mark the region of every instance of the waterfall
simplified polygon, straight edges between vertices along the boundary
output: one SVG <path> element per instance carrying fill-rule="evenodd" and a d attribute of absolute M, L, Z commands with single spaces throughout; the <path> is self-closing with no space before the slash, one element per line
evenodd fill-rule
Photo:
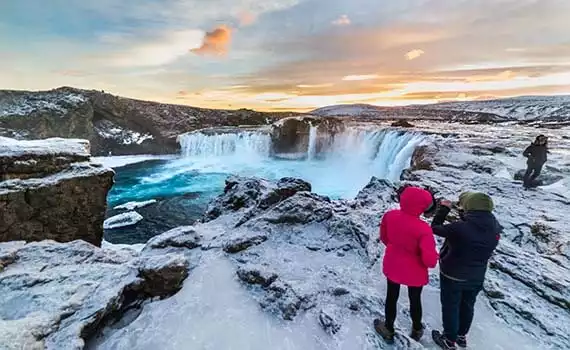
<path fill-rule="evenodd" d="M 224 133 L 220 134 L 207 135 L 200 132 L 195 132 L 178 136 L 178 141 L 181 147 L 182 155 L 186 157 L 201 157 L 224 156 L 235 155 L 249 157 L 253 156 L 268 157 L 271 150 L 271 138 L 267 133 L 255 132 Z"/>
<path fill-rule="evenodd" d="M 325 157 L 330 160 L 340 163 L 340 169 L 347 172 L 368 169 L 372 170 L 372 175 L 393 181 L 397 181 L 402 173 L 410 164 L 413 153 L 416 147 L 425 140 L 425 136 L 418 133 L 404 133 L 394 130 L 381 130 L 351 129 L 335 137 L 330 149 L 326 153 Z"/>
<path fill-rule="evenodd" d="M 409 166 L 414 149 L 425 140 L 426 136 L 418 133 L 387 129 L 375 129 L 359 127 L 350 128 L 340 134 L 332 135 L 317 133 L 317 126 L 311 126 L 306 151 L 307 160 L 313 161 L 294 164 L 271 158 L 272 149 L 271 136 L 267 133 L 252 131 L 243 131 L 236 133 L 207 134 L 200 132 L 187 133 L 178 137 L 183 157 L 199 157 L 204 158 L 231 157 L 235 172 L 252 171 L 251 175 L 260 176 L 252 169 L 258 169 L 261 174 L 272 174 L 269 176 L 294 176 L 305 177 L 314 181 L 324 181 L 332 187 L 340 186 L 338 182 L 353 182 L 362 186 L 373 176 L 394 181 L 398 180 L 403 170 Z M 317 139 L 327 140 L 328 141 L 318 146 Z M 221 164 L 228 164 L 225 159 Z M 294 170 L 283 170 L 289 168 Z"/>
<path fill-rule="evenodd" d="M 307 154 L 307 158 L 308 160 L 312 160 L 315 158 L 317 149 L 317 127 L 310 124 L 309 137 Z"/>

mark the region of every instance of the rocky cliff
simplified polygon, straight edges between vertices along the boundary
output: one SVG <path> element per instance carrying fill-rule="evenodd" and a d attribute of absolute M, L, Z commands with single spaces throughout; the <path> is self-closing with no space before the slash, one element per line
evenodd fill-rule
<path fill-rule="evenodd" d="M 0 137 L 0 241 L 22 240 L 27 241 L 40 241 L 46 239 L 64 242 L 80 239 L 95 245 L 100 245 L 103 237 L 103 222 L 106 209 L 106 196 L 112 185 L 114 173 L 108 169 L 89 163 L 89 142 L 84 140 L 62 139 L 51 139 L 36 141 L 21 141 Z"/>
<path fill-rule="evenodd" d="M 191 258 L 183 253 L 167 252 L 163 249 L 147 249 L 143 254 L 136 250 L 112 246 L 101 249 L 82 241 L 63 243 L 45 241 L 33 243 L 17 242 L 0 243 L 0 348 L 4 350 L 20 349 L 77 350 L 84 349 L 101 328 L 115 323 L 126 315 L 136 315 L 143 301 L 169 297 L 180 289 L 191 265 Z M 162 247 L 169 247 L 166 242 Z"/>
<path fill-rule="evenodd" d="M 0 135 L 20 139 L 37 139 L 55 137 L 88 139 L 91 143 L 93 155 L 118 155 L 152 153 L 174 153 L 179 149 L 176 140 L 177 135 L 199 129 L 222 126 L 255 125 L 265 125 L 284 117 L 290 116 L 290 113 L 265 113 L 248 110 L 215 110 L 137 100 L 115 96 L 101 91 L 83 90 L 65 87 L 49 91 L 36 92 L 20 91 L 0 91 Z"/>

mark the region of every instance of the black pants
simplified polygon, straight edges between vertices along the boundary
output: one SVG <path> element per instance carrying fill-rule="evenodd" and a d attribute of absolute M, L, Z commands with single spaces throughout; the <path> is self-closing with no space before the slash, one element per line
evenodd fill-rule
<path fill-rule="evenodd" d="M 540 175 L 542 170 L 543 164 L 537 163 L 527 163 L 527 169 L 525 173 L 523 178 L 523 182 L 525 187 L 531 187 L 533 183 L 536 178 Z"/>
<path fill-rule="evenodd" d="M 387 296 L 385 306 L 385 324 L 388 329 L 392 331 L 394 330 L 394 324 L 397 312 L 397 306 L 400 290 L 400 285 L 389 280 L 387 280 Z M 418 330 L 422 328 L 422 308 L 421 299 L 422 287 L 408 287 L 408 293 L 410 304 L 410 311 L 414 330 Z"/>
<path fill-rule="evenodd" d="M 440 274 L 440 283 L 443 325 L 445 337 L 449 340 L 455 342 L 458 336 L 467 336 L 473 321 L 475 304 L 477 296 L 483 288 L 483 283 L 480 281 L 459 281 L 453 280 Z"/>

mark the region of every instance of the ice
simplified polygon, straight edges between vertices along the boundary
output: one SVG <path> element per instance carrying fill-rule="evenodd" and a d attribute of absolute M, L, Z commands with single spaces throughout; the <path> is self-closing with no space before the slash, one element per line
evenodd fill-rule
<path fill-rule="evenodd" d="M 140 202 L 128 202 L 124 204 L 115 207 L 112 209 L 119 210 L 126 210 L 131 211 L 135 209 L 144 207 L 157 202 L 157 200 L 153 199 L 149 200 Z"/>
<path fill-rule="evenodd" d="M 17 140 L 0 136 L 0 157 L 19 157 L 25 155 L 36 155 L 40 156 L 49 155 L 67 155 L 83 157 L 89 157 L 90 153 L 90 146 L 89 141 L 80 139 L 75 139 L 53 138 L 41 140 L 34 140 L 30 141 L 24 140 Z"/>
<path fill-rule="evenodd" d="M 114 244 L 107 241 L 103 240 L 101 246 L 102 249 L 107 250 L 117 250 L 115 251 L 127 250 L 139 253 L 142 251 L 145 246 L 146 245 L 142 243 L 129 245 L 130 244 Z"/>
<path fill-rule="evenodd" d="M 137 155 L 133 156 L 119 156 L 97 157 L 92 157 L 91 160 L 94 163 L 100 164 L 105 167 L 112 168 L 119 168 L 127 165 L 134 164 L 150 160 L 161 159 L 172 159 L 177 158 L 177 156 L 169 155 Z"/>
<path fill-rule="evenodd" d="M 130 212 L 123 213 L 109 218 L 105 220 L 103 225 L 104 229 L 114 229 L 122 227 L 130 226 L 134 225 L 144 219 L 140 214 L 135 211 L 128 211 Z"/>
<path fill-rule="evenodd" d="M 356 338 L 351 339 L 353 344 L 346 342 L 337 342 L 326 335 L 314 321 L 305 319 L 298 323 L 290 323 L 279 321 L 261 310 L 258 305 L 236 279 L 234 268 L 226 258 L 216 253 L 204 258 L 198 267 L 191 272 L 182 290 L 172 298 L 148 305 L 133 323 L 108 335 L 96 348 L 100 350 L 119 350 L 126 349 L 153 350 L 157 349 L 168 350 L 201 349 L 222 350 L 280 350 L 341 349 L 362 350 L 363 340 Z"/>

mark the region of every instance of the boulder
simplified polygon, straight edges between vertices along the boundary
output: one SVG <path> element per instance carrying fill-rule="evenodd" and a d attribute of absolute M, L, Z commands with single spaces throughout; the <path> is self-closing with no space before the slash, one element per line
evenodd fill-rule
<path fill-rule="evenodd" d="M 564 177 L 563 175 L 559 174 L 555 174 L 547 170 L 546 170 L 541 173 L 541 174 L 536 180 L 538 186 L 545 186 L 553 184 L 563 179 Z M 522 181 L 525 173 L 527 169 L 521 169 L 516 172 L 514 176 L 514 180 L 518 181 Z"/>
<path fill-rule="evenodd" d="M 185 257 L 179 254 L 141 255 L 130 249 L 115 250 L 101 249 L 83 241 L 60 243 L 51 241 L 32 243 L 18 242 L 0 243 L 0 259 L 6 261 L 5 257 L 10 256 L 12 261 L 0 273 L 0 349 L 21 349 L 76 350 L 84 349 L 88 341 L 97 335 L 99 329 L 119 318 L 130 308 L 150 298 L 166 298 L 179 290 L 188 273 L 189 264 Z"/>
<path fill-rule="evenodd" d="M 0 181 L 0 241 L 10 241 L 14 240 L 37 241 L 50 239 L 61 242 L 73 241 L 79 239 L 100 246 L 103 235 L 103 224 L 107 203 L 107 194 L 113 184 L 114 171 L 83 161 L 89 158 L 88 142 L 81 140 L 50 139 L 39 141 L 18 141 L 2 138 L 0 146 L 0 166 L 9 172 L 3 176 L 12 180 Z M 13 165 L 18 162 L 25 162 L 26 165 Z"/>
<path fill-rule="evenodd" d="M 438 152 L 437 148 L 433 145 L 423 145 L 416 147 L 412 155 L 410 170 L 412 171 L 421 170 L 433 170 L 435 167 L 435 157 Z"/>
<path fill-rule="evenodd" d="M 200 234 L 196 232 L 195 228 L 192 226 L 184 226 L 173 229 L 151 239 L 147 242 L 143 250 L 144 251 L 155 249 L 161 249 L 169 247 L 179 248 L 194 249 L 200 247 L 202 238 Z"/>
<path fill-rule="evenodd" d="M 415 127 L 414 125 L 406 120 L 402 119 L 395 121 L 391 124 L 392 127 L 407 128 L 411 128 Z"/>
<path fill-rule="evenodd" d="M 318 154 L 329 146 L 331 140 L 335 135 L 340 133 L 345 130 L 345 124 L 341 119 L 320 117 L 291 117 L 280 120 L 273 124 L 272 133 L 272 137 L 273 153 L 278 155 L 289 154 L 306 156 L 309 146 L 310 133 L 311 127 L 315 128 L 316 136 L 315 151 Z"/>

